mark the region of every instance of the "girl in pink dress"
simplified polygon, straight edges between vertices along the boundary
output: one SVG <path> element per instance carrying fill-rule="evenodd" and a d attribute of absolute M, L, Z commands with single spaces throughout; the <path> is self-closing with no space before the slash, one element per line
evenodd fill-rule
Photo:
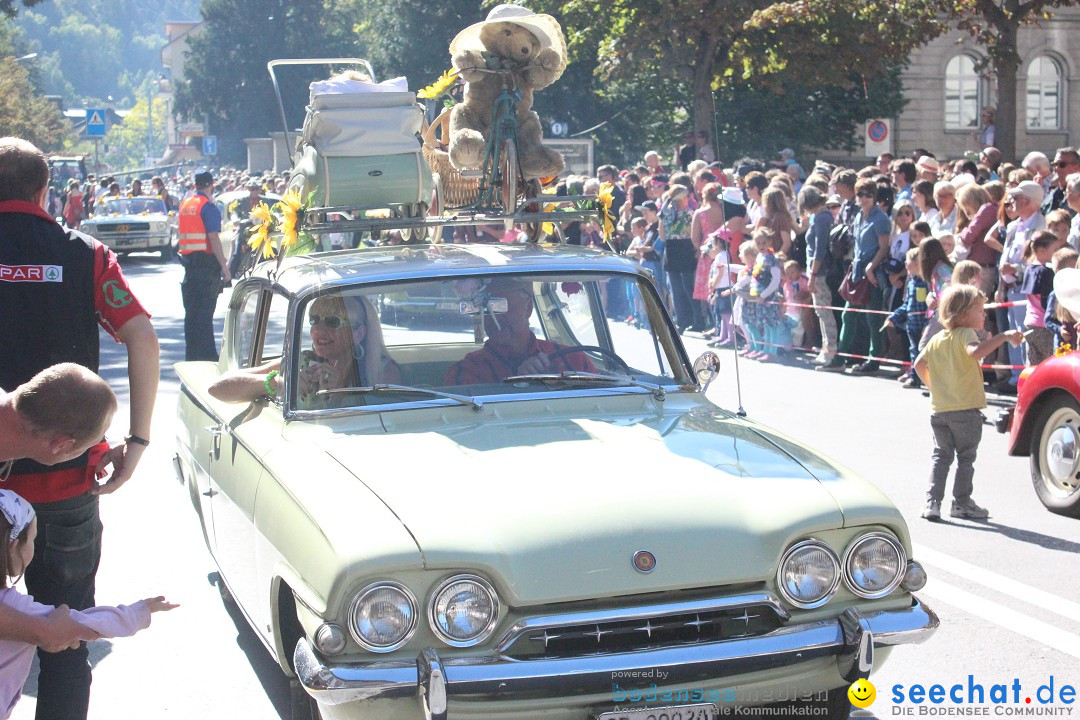
<path fill-rule="evenodd" d="M 37 534 L 37 520 L 32 506 L 19 495 L 9 490 L 0 490 L 0 566 L 0 602 L 20 612 L 33 616 L 45 616 L 55 607 L 38 603 L 8 584 L 9 577 L 15 585 L 33 559 L 35 538 Z M 139 601 L 129 606 L 95 607 L 80 611 L 72 610 L 69 617 L 96 632 L 103 638 L 129 636 L 149 626 L 151 613 L 170 610 L 178 607 L 159 596 Z M 0 720 L 8 718 L 21 695 L 22 688 L 30 672 L 32 662 L 37 648 L 33 644 L 0 638 Z"/>
<path fill-rule="evenodd" d="M 692 296 L 694 300 L 702 305 L 702 317 L 708 319 L 710 315 L 710 300 L 713 294 L 709 286 L 709 276 L 713 261 L 707 249 L 709 236 L 724 225 L 724 210 L 721 194 L 724 188 L 718 183 L 709 183 L 702 188 L 703 204 L 694 214 L 691 227 L 691 240 L 698 255 L 694 287 Z M 714 333 L 708 331 L 707 336 Z"/>

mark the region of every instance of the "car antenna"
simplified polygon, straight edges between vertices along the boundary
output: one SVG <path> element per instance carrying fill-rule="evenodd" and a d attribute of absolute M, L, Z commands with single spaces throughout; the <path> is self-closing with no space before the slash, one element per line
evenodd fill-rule
<path fill-rule="evenodd" d="M 735 360 L 736 382 L 738 409 L 736 415 L 741 418 L 747 417 L 747 413 L 743 406 L 741 390 L 741 378 L 739 364 L 738 329 L 733 330 L 733 347 Z M 719 144 L 718 115 L 716 104 L 716 91 L 711 91 L 712 109 L 712 118 L 714 130 L 713 135 L 713 142 Z M 729 253 L 729 263 L 731 262 L 730 251 Z"/>

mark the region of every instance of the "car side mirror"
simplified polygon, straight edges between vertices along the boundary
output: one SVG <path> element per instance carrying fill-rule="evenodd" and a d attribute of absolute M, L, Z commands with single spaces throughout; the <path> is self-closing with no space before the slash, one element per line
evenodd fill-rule
<path fill-rule="evenodd" d="M 706 351 L 699 356 L 695 361 L 693 367 L 694 374 L 702 391 L 705 392 L 712 381 L 716 378 L 719 373 L 721 362 L 719 357 L 714 351 Z"/>

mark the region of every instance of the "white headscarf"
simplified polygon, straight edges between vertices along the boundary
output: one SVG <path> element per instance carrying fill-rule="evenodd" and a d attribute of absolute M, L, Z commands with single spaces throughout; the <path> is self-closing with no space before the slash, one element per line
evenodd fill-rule
<path fill-rule="evenodd" d="M 28 502 L 15 492 L 8 490 L 0 489 L 0 511 L 12 526 L 9 542 L 14 542 L 30 524 L 35 515 L 34 509 Z"/>

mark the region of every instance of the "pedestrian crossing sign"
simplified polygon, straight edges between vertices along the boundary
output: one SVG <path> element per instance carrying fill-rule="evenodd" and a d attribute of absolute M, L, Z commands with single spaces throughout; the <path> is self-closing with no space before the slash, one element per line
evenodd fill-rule
<path fill-rule="evenodd" d="M 87 109 L 86 114 L 85 135 L 89 137 L 104 137 L 106 134 L 106 114 L 104 109 Z"/>

